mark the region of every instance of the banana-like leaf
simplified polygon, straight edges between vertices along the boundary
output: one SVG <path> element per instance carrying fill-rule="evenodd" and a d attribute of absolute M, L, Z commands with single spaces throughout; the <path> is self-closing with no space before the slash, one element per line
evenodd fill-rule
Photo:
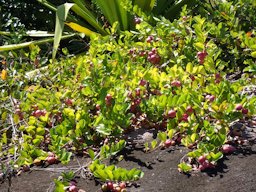
<path fill-rule="evenodd" d="M 107 19 L 112 26 L 116 21 L 119 21 L 119 18 L 117 12 L 116 0 L 112 0 L 111 3 L 109 1 L 103 0 L 94 0 L 94 2 L 100 9 L 103 14 Z M 119 23 L 120 25 L 120 22 Z"/>
<path fill-rule="evenodd" d="M 128 30 L 129 26 L 129 18 L 127 10 L 126 10 L 123 8 L 121 3 L 123 2 L 119 0 L 115 0 L 116 8 L 116 10 L 118 14 L 119 22 L 121 26 L 121 29 L 124 30 Z"/>
<path fill-rule="evenodd" d="M 75 13 L 81 17 L 92 26 L 102 34 L 106 35 L 107 33 L 103 28 L 102 24 L 98 21 L 98 20 L 93 14 L 93 13 L 84 6 L 81 7 L 77 4 L 73 4 L 72 8 L 71 8 Z M 65 19 L 64 21 L 66 21 Z"/>
<path fill-rule="evenodd" d="M 157 0 L 157 3 L 153 10 L 153 13 L 157 15 L 163 15 L 166 10 L 175 3 L 175 0 Z"/>
<path fill-rule="evenodd" d="M 64 22 L 66 21 L 68 14 L 68 13 L 70 9 L 74 4 L 72 3 L 66 3 L 62 5 L 61 5 L 57 8 L 56 17 L 55 31 L 54 40 L 53 50 L 52 59 L 54 60 L 56 56 L 57 50 L 59 46 L 60 40 L 61 40 L 64 27 Z"/>
<path fill-rule="evenodd" d="M 156 4 L 156 0 L 135 0 L 134 4 L 139 6 L 144 12 L 148 12 L 152 11 L 152 10 Z"/>
<path fill-rule="evenodd" d="M 14 44 L 8 45 L 0 46 L 0 52 L 8 51 L 12 50 L 21 49 L 32 45 L 36 45 L 43 44 L 49 42 L 53 42 L 54 40 L 54 38 L 52 37 L 50 38 L 49 38 L 41 40 L 27 42 L 18 44 Z M 73 34 L 69 35 L 66 35 L 61 37 L 61 39 L 71 38 L 72 37 L 76 35 L 77 34 Z"/>
<path fill-rule="evenodd" d="M 47 31 L 43 31 L 29 30 L 31 31 L 27 31 L 25 36 L 30 37 L 50 37 L 54 36 L 54 33 L 50 33 Z M 10 32 L 0 31 L 0 35 L 8 36 L 12 36 L 12 33 Z"/>
<path fill-rule="evenodd" d="M 184 5 L 188 5 L 189 6 L 195 4 L 196 4 L 197 0 L 180 0 L 177 2 L 167 10 L 164 16 L 166 16 L 164 17 L 171 20 L 173 19 L 178 16 L 179 16 L 178 14 Z"/>
<path fill-rule="evenodd" d="M 91 35 L 96 34 L 96 33 L 90 30 L 89 29 L 82 26 L 76 23 L 71 22 L 67 23 L 64 23 L 74 30 L 81 33 L 84 33 L 85 35 L 90 37 Z"/>
<path fill-rule="evenodd" d="M 55 12 L 57 12 L 57 7 L 56 7 L 52 4 L 46 0 L 37 0 L 37 1 L 51 10 Z M 68 13 L 68 17 L 67 17 L 69 21 L 74 22 L 79 22 L 75 17 L 69 14 Z"/>

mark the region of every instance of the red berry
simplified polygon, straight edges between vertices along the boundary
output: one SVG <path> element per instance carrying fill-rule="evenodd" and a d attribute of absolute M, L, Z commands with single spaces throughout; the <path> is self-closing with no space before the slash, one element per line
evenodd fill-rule
<path fill-rule="evenodd" d="M 217 84 L 219 84 L 221 80 L 220 79 L 216 79 L 214 82 Z"/>
<path fill-rule="evenodd" d="M 116 188 L 115 186 L 114 192 L 121 192 L 122 189 L 118 186 Z"/>
<path fill-rule="evenodd" d="M 212 168 L 216 167 L 212 164 L 206 161 L 203 162 L 203 163 L 199 165 L 199 170 L 203 171 L 204 170 L 208 168 Z"/>
<path fill-rule="evenodd" d="M 170 147 L 172 142 L 170 141 L 172 140 L 168 139 L 164 142 L 164 147 L 166 147 L 166 148 Z"/>
<path fill-rule="evenodd" d="M 243 108 L 242 104 L 237 104 L 235 107 L 236 110 L 239 111 L 243 109 Z"/>
<path fill-rule="evenodd" d="M 151 52 L 152 50 L 152 53 L 156 54 L 154 53 L 157 53 L 157 49 L 156 48 L 152 48 Z"/>
<path fill-rule="evenodd" d="M 188 113 L 187 115 L 186 113 L 182 115 L 182 119 L 180 120 L 187 122 L 188 122 Z"/>
<path fill-rule="evenodd" d="M 138 98 L 134 100 L 134 104 L 137 106 L 140 105 L 141 101 L 141 100 L 142 99 Z"/>
<path fill-rule="evenodd" d="M 141 86 L 145 86 L 147 83 L 147 81 L 143 79 L 141 81 L 140 79 L 139 85 Z"/>
<path fill-rule="evenodd" d="M 205 97 L 208 101 L 213 102 L 215 98 L 215 96 L 214 95 L 208 95 Z"/>
<path fill-rule="evenodd" d="M 215 79 L 221 79 L 221 75 L 218 73 L 215 74 Z"/>
<path fill-rule="evenodd" d="M 71 185 L 69 188 L 69 192 L 78 192 L 78 190 L 76 186 L 75 185 Z"/>
<path fill-rule="evenodd" d="M 66 105 L 71 106 L 72 106 L 73 102 L 71 99 L 66 99 L 65 102 Z"/>
<path fill-rule="evenodd" d="M 171 85 L 174 87 L 180 87 L 181 86 L 181 82 L 177 80 L 175 80 L 171 82 Z"/>
<path fill-rule="evenodd" d="M 180 136 L 178 137 L 177 137 L 176 141 L 177 143 L 181 143 L 182 137 Z"/>
<path fill-rule="evenodd" d="M 197 56 L 200 64 L 203 64 L 206 56 L 208 55 L 206 51 L 205 50 L 201 52 L 199 52 L 198 51 Z"/>
<path fill-rule="evenodd" d="M 199 163 L 202 164 L 206 161 L 206 157 L 203 155 L 199 157 L 198 160 Z"/>
<path fill-rule="evenodd" d="M 129 50 L 129 54 L 132 55 L 134 54 L 136 50 L 133 48 Z"/>
<path fill-rule="evenodd" d="M 96 106 L 96 110 L 100 110 L 100 105 L 98 104 L 96 104 L 95 108 Z"/>
<path fill-rule="evenodd" d="M 141 94 L 140 89 L 141 88 L 136 88 L 135 91 L 136 96 L 140 96 L 140 92 Z"/>
<path fill-rule="evenodd" d="M 148 61 L 152 63 L 153 64 L 158 64 L 159 63 L 161 59 L 159 55 L 157 54 L 152 54 L 154 55 L 149 55 L 148 57 Z"/>
<path fill-rule="evenodd" d="M 47 163 L 51 165 L 51 164 L 55 164 L 56 162 L 56 158 L 51 156 L 48 156 L 46 159 Z"/>
<path fill-rule="evenodd" d="M 119 185 L 120 188 L 122 189 L 126 188 L 126 183 L 125 182 L 121 182 Z"/>
<path fill-rule="evenodd" d="M 32 113 L 33 116 L 38 118 L 39 117 L 42 115 L 41 110 L 37 110 Z"/>
<path fill-rule="evenodd" d="M 153 42 L 154 38 L 153 36 L 148 36 L 146 40 L 147 42 L 148 43 L 149 43 Z"/>
<path fill-rule="evenodd" d="M 113 190 L 114 188 L 113 183 L 111 182 L 107 182 L 107 189 L 109 190 Z"/>
<path fill-rule="evenodd" d="M 105 98 L 106 105 L 109 106 L 111 105 L 112 95 L 108 94 L 107 94 Z"/>
<path fill-rule="evenodd" d="M 233 153 L 236 149 L 234 146 L 227 144 L 226 144 L 222 146 L 222 152 L 226 154 L 229 153 Z"/>
<path fill-rule="evenodd" d="M 174 110 L 169 110 L 167 114 L 168 117 L 171 118 L 175 118 L 176 116 L 176 111 Z"/>
<path fill-rule="evenodd" d="M 243 114 L 248 114 L 249 110 L 247 108 L 243 108 L 242 111 Z"/>
<path fill-rule="evenodd" d="M 140 57 L 144 57 L 146 54 L 146 52 L 144 51 L 140 51 L 139 54 Z"/>
<path fill-rule="evenodd" d="M 194 110 L 193 109 L 191 106 L 189 106 L 186 108 L 186 112 L 189 114 L 192 114 Z"/>
<path fill-rule="evenodd" d="M 142 20 L 140 19 L 142 18 L 136 17 L 134 19 L 134 23 L 136 24 L 140 24 Z"/>
<path fill-rule="evenodd" d="M 107 94 L 105 99 L 107 100 L 111 100 L 112 99 L 112 95 L 111 94 Z"/>
<path fill-rule="evenodd" d="M 195 76 L 194 75 L 190 75 L 190 78 L 193 82 L 195 80 Z"/>

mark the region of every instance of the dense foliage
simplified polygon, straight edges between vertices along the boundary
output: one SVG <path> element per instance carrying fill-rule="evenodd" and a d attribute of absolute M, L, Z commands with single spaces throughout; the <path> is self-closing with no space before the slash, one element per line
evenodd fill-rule
<path fill-rule="evenodd" d="M 159 18 L 154 18 L 153 22 L 146 19 L 136 23 L 134 31 L 126 31 L 118 33 L 118 28 L 114 25 L 110 30 L 110 35 L 104 36 L 96 34 L 91 36 L 90 47 L 89 51 L 83 55 L 64 59 L 34 71 L 26 72 L 17 67 L 15 62 L 10 63 L 8 59 L 2 61 L 1 88 L 1 148 L 0 155 L 2 163 L 8 162 L 12 165 L 23 168 L 32 165 L 52 164 L 57 162 L 68 163 L 71 157 L 76 154 L 90 155 L 92 161 L 88 169 L 97 178 L 103 181 L 125 181 L 136 180 L 144 175 L 137 169 L 128 170 L 111 165 L 105 165 L 102 160 L 117 155 L 126 145 L 125 139 L 127 133 L 140 128 L 158 130 L 157 138 L 149 143 L 145 143 L 145 151 L 149 152 L 158 148 L 167 148 L 174 145 L 183 145 L 191 150 L 178 166 L 181 172 L 202 171 L 215 167 L 223 156 L 236 150 L 244 140 L 239 134 L 230 129 L 231 124 L 238 120 L 248 120 L 255 115 L 256 96 L 244 91 L 255 85 L 256 81 L 255 76 L 256 40 L 254 26 L 242 25 L 244 19 L 255 18 L 253 12 L 248 12 L 247 17 L 243 17 L 238 9 L 239 5 L 254 6 L 253 1 L 228 2 L 215 6 L 215 12 L 206 13 L 203 11 L 214 7 L 205 7 L 200 15 L 191 16 L 184 7 L 180 18 L 171 22 L 163 17 Z M 33 59 L 41 52 L 36 45 L 28 55 Z M 229 73 L 239 72 L 240 78 L 231 79 Z M 57 186 L 62 187 L 69 184 L 56 181 Z M 41 61 L 37 58 L 37 67 L 41 66 Z"/>

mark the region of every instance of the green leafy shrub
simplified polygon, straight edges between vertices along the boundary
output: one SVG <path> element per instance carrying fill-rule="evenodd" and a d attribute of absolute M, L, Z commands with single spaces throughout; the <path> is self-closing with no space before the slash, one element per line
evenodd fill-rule
<path fill-rule="evenodd" d="M 91 169 L 96 177 L 104 180 L 111 180 L 116 173 L 117 167 L 107 166 L 96 159 L 103 159 L 115 155 L 125 147 L 125 143 L 122 139 L 127 132 L 142 128 L 155 129 L 159 132 L 157 139 L 147 146 L 149 150 L 159 147 L 167 148 L 171 145 L 182 145 L 190 149 L 187 160 L 182 161 L 178 166 L 181 171 L 186 172 L 196 169 L 202 170 L 214 167 L 227 151 L 227 141 L 239 148 L 239 144 L 234 140 L 230 128 L 230 124 L 235 121 L 249 119 L 255 115 L 255 108 L 256 98 L 242 93 L 245 87 L 256 81 L 252 73 L 244 73 L 241 79 L 230 80 L 226 74 L 241 64 L 239 58 L 244 56 L 247 62 L 254 63 L 254 49 L 253 44 L 255 37 L 246 35 L 246 31 L 238 31 L 221 22 L 217 23 L 200 16 L 190 16 L 184 8 L 180 19 L 171 22 L 164 18 L 155 18 L 156 25 L 151 25 L 145 21 L 136 25 L 137 31 L 127 32 L 122 32 L 117 37 L 117 29 L 113 27 L 109 36 L 96 35 L 92 37 L 90 48 L 86 55 L 69 58 L 52 64 L 38 72 L 30 72 L 30 81 L 27 87 L 21 86 L 18 101 L 11 105 L 13 110 L 2 115 L 2 122 L 7 124 L 10 118 L 15 120 L 15 135 L 19 135 L 23 140 L 11 139 L 10 135 L 14 134 L 13 130 L 5 129 L 2 133 L 2 156 L 14 155 L 16 164 L 20 165 L 33 163 L 37 159 L 45 161 L 54 158 L 66 164 L 73 154 L 83 154 L 87 152 L 97 164 Z M 241 49 L 240 54 L 234 54 L 234 60 L 226 60 L 224 53 L 229 46 Z M 129 170 L 122 169 L 124 180 L 135 179 Z M 237 38 L 234 33 L 239 34 L 241 45 L 234 45 L 232 40 Z M 143 174 L 137 170 L 133 172 L 138 177 Z M 12 80 L 9 78 L 4 81 L 11 84 Z M 2 92 L 7 99 L 9 92 Z M 223 43 L 227 43 L 226 47 L 219 46 Z M 114 180 L 120 180 L 118 174 Z M 207 162 L 203 167 L 200 162 Z M 55 154 L 49 155 L 48 150 Z"/>

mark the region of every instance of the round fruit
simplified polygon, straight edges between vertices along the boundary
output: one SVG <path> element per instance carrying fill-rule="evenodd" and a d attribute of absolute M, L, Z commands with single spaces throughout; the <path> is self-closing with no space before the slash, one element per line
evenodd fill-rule
<path fill-rule="evenodd" d="M 185 122 L 188 122 L 188 114 L 185 113 L 185 115 L 184 113 L 181 120 Z"/>
<path fill-rule="evenodd" d="M 73 102 L 71 99 L 66 99 L 65 102 L 66 105 L 71 106 L 72 106 Z"/>
<path fill-rule="evenodd" d="M 218 73 L 216 73 L 215 76 L 216 79 L 221 79 L 221 75 Z"/>
<path fill-rule="evenodd" d="M 41 110 L 37 110 L 33 112 L 32 115 L 36 117 L 40 117 L 42 115 Z"/>
<path fill-rule="evenodd" d="M 143 79 L 141 81 L 140 79 L 139 85 L 141 86 L 145 86 L 147 83 L 147 81 Z"/>
<path fill-rule="evenodd" d="M 118 186 L 116 187 L 115 187 L 114 191 L 117 192 L 121 192 L 122 189 Z"/>
<path fill-rule="evenodd" d="M 107 100 L 111 100 L 112 99 L 112 95 L 111 94 L 107 94 L 105 98 Z"/>
<path fill-rule="evenodd" d="M 237 104 L 235 107 L 236 110 L 239 111 L 243 109 L 243 108 L 242 104 Z"/>
<path fill-rule="evenodd" d="M 108 190 L 107 184 L 103 184 L 101 188 L 101 189 L 103 192 L 107 192 Z"/>
<path fill-rule="evenodd" d="M 197 56 L 200 64 L 203 64 L 206 56 L 208 55 L 206 51 L 205 50 L 201 52 L 199 52 L 198 51 Z"/>
<path fill-rule="evenodd" d="M 182 137 L 180 136 L 178 137 L 177 137 L 176 141 L 177 143 L 181 143 Z"/>
<path fill-rule="evenodd" d="M 222 146 L 222 152 L 226 154 L 231 153 L 232 153 L 237 149 L 233 146 L 228 144 L 226 144 Z"/>
<path fill-rule="evenodd" d="M 125 182 L 121 182 L 119 185 L 120 188 L 122 189 L 126 188 L 126 183 Z"/>
<path fill-rule="evenodd" d="M 23 171 L 26 172 L 30 171 L 30 166 L 26 165 L 23 166 Z"/>
<path fill-rule="evenodd" d="M 76 186 L 75 185 L 71 185 L 69 188 L 69 192 L 78 192 L 78 190 Z"/>
<path fill-rule="evenodd" d="M 136 17 L 134 19 L 134 23 L 136 24 L 140 24 L 142 20 L 140 19 L 142 18 Z"/>
<path fill-rule="evenodd" d="M 189 105 L 186 109 L 186 111 L 188 114 L 192 114 L 193 112 L 193 108 L 190 106 Z"/>
<path fill-rule="evenodd" d="M 205 97 L 208 101 L 213 102 L 215 98 L 215 96 L 214 95 L 208 95 Z"/>
<path fill-rule="evenodd" d="M 242 110 L 243 115 L 244 114 L 248 114 L 248 109 L 244 108 Z"/>
<path fill-rule="evenodd" d="M 214 82 L 217 84 L 221 83 L 220 82 L 220 79 L 216 79 Z"/>
<path fill-rule="evenodd" d="M 175 118 L 176 116 L 176 111 L 174 110 L 169 110 L 167 114 L 168 117 L 171 118 Z"/>
<path fill-rule="evenodd" d="M 158 64 L 159 63 L 161 59 L 159 55 L 157 54 L 152 54 L 154 55 L 149 56 L 151 55 L 148 56 L 148 61 L 153 64 Z"/>
<path fill-rule="evenodd" d="M 152 36 L 148 36 L 146 40 L 147 43 L 151 43 L 154 39 L 154 37 Z"/>
<path fill-rule="evenodd" d="M 55 164 L 56 162 L 56 158 L 51 156 L 48 156 L 46 159 L 47 163 L 51 165 L 51 164 Z"/>
<path fill-rule="evenodd" d="M 107 189 L 109 190 L 113 190 L 114 188 L 113 183 L 111 182 L 107 182 Z"/>
<path fill-rule="evenodd" d="M 136 88 L 135 91 L 136 96 L 140 96 L 140 92 L 141 94 L 140 89 L 141 88 Z"/>
<path fill-rule="evenodd" d="M 146 54 L 146 52 L 144 51 L 140 51 L 139 54 L 140 57 L 144 57 Z"/>
<path fill-rule="evenodd" d="M 202 164 L 206 161 L 206 157 L 203 155 L 199 157 L 198 160 L 199 163 Z"/>
<path fill-rule="evenodd" d="M 164 147 L 166 147 L 166 148 L 170 147 L 172 142 L 170 141 L 172 140 L 168 139 L 164 142 Z"/>
<path fill-rule="evenodd" d="M 171 82 L 171 85 L 174 87 L 180 87 L 181 86 L 181 82 L 177 80 L 175 80 Z"/>
<path fill-rule="evenodd" d="M 190 75 L 190 78 L 193 82 L 195 80 L 195 76 L 194 75 Z"/>
<path fill-rule="evenodd" d="M 98 104 L 96 104 L 95 108 L 96 106 L 96 110 L 100 110 L 100 105 Z"/>

